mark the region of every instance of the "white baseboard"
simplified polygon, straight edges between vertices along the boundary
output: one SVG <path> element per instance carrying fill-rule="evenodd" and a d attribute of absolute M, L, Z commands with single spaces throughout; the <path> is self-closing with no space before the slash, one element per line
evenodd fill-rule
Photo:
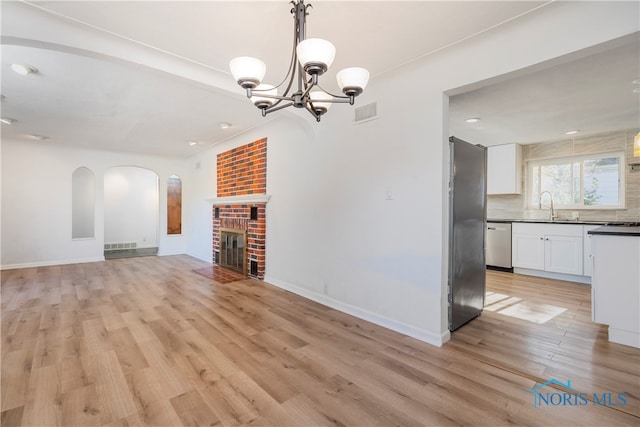
<path fill-rule="evenodd" d="M 640 348 L 640 334 L 637 332 L 618 329 L 609 326 L 608 331 L 608 337 L 609 341 L 637 348 Z"/>
<path fill-rule="evenodd" d="M 156 256 L 167 256 L 178 255 L 182 255 L 187 254 L 183 251 L 168 251 L 160 250 L 160 248 Z"/>
<path fill-rule="evenodd" d="M 95 257 L 78 259 L 62 260 L 52 261 L 34 262 L 30 263 L 10 264 L 0 266 L 0 270 L 7 270 L 27 268 L 42 267 L 49 266 L 62 265 L 75 264 L 105 261 L 104 255 L 100 257 Z"/>
<path fill-rule="evenodd" d="M 187 252 L 186 255 L 199 260 L 212 264 L 213 262 L 212 258 L 203 258 L 199 256 Z"/>
<path fill-rule="evenodd" d="M 550 272 L 539 270 L 520 268 L 515 268 L 514 266 L 513 273 L 519 274 L 553 279 L 567 281 L 584 284 L 591 285 L 591 277 L 568 274 Z"/>
<path fill-rule="evenodd" d="M 405 335 L 409 336 L 432 345 L 440 347 L 450 339 L 450 332 L 446 331 L 440 335 L 394 320 L 346 303 L 336 300 L 325 295 L 316 293 L 269 276 L 265 276 L 264 281 L 275 286 L 334 309 Z"/>

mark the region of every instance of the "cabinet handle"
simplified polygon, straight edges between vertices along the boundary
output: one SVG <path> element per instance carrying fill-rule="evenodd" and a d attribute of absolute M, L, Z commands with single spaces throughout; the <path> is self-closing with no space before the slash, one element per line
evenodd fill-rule
<path fill-rule="evenodd" d="M 550 239 L 548 238 L 544 239 L 547 241 Z"/>
<path fill-rule="evenodd" d="M 543 237 L 540 237 L 540 240 L 544 240 Z"/>

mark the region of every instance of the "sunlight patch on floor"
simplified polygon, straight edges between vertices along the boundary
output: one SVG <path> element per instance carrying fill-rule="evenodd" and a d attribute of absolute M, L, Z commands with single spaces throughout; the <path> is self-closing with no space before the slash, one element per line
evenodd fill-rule
<path fill-rule="evenodd" d="M 554 318 L 567 310 L 566 308 L 541 303 L 537 303 L 498 293 L 492 292 L 487 292 L 485 302 L 485 310 L 494 312 L 503 315 L 520 319 L 538 324 L 543 324 Z"/>

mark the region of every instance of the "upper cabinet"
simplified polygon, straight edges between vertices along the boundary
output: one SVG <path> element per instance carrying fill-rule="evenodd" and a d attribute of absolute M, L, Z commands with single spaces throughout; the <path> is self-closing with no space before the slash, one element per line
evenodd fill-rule
<path fill-rule="evenodd" d="M 488 146 L 487 168 L 488 172 L 487 177 L 487 195 L 513 194 L 521 194 L 522 190 L 521 180 L 522 160 L 522 147 L 518 144 L 505 144 L 507 145 Z"/>

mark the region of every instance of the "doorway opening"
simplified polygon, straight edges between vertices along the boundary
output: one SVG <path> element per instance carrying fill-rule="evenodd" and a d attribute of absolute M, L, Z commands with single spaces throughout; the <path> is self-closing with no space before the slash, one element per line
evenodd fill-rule
<path fill-rule="evenodd" d="M 120 166 L 111 168 L 104 173 L 104 255 L 106 259 L 157 255 L 158 249 L 159 209 L 159 179 L 157 173 L 151 170 L 134 166 Z"/>

